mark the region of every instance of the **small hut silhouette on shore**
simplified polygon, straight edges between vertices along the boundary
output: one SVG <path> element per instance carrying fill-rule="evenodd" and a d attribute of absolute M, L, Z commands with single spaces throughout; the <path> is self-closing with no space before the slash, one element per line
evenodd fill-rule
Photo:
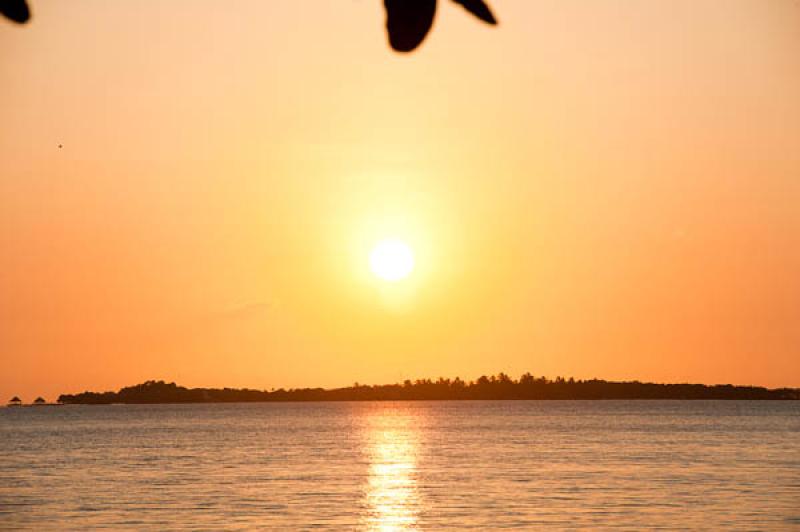
<path fill-rule="evenodd" d="M 9 401 L 8 406 L 22 406 L 22 400 L 17 396 L 15 396 Z"/>
<path fill-rule="evenodd" d="M 36 405 L 44 405 L 47 403 L 45 399 L 40 396 L 35 399 L 33 404 Z"/>

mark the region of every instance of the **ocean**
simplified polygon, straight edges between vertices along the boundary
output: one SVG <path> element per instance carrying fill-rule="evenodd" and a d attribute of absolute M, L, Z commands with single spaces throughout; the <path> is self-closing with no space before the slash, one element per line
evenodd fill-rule
<path fill-rule="evenodd" d="M 105 528 L 143 530 L 202 529 L 346 530 L 517 529 L 607 529 L 800 530 L 800 401 L 423 401 L 414 402 L 270 403 L 234 404 L 67 406 L 0 409 L 0 529 L 61 530 Z"/>

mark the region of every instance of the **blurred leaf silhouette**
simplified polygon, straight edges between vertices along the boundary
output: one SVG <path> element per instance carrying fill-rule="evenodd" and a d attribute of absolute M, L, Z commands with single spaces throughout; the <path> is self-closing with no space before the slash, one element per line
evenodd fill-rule
<path fill-rule="evenodd" d="M 28 21 L 30 17 L 30 12 L 25 0 L 0 0 L 0 13 L 11 20 L 18 23 L 24 23 Z"/>
<path fill-rule="evenodd" d="M 410 52 L 419 46 L 426 36 L 432 26 L 438 0 L 384 0 L 387 17 L 386 23 L 390 45 L 395 50 L 401 52 Z M 488 24 L 495 25 L 497 22 L 490 9 L 483 0 L 452 0 L 456 3 L 461 5 L 471 13 Z"/>
<path fill-rule="evenodd" d="M 397 52 L 410 52 L 417 48 L 425 38 L 432 26 L 437 6 L 437 0 L 384 0 L 387 17 L 386 24 L 390 46 Z M 30 11 L 25 0 L 0 0 L 0 13 L 11 20 L 18 23 L 26 23 L 30 18 Z M 452 0 L 483 21 L 494 26 L 497 22 L 488 5 L 482 0 Z"/>

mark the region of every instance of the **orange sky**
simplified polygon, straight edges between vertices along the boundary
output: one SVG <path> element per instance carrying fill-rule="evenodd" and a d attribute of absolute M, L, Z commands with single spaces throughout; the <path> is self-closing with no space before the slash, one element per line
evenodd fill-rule
<path fill-rule="evenodd" d="M 114 388 L 154 378 L 195 386 L 287 387 L 390 382 L 408 378 L 531 372 L 538 375 L 800 386 L 800 7 L 793 0 L 493 0 L 500 27 L 483 26 L 451 2 L 441 2 L 435 29 L 420 50 L 409 56 L 395 55 L 386 47 L 380 0 L 279 2 L 37 0 L 30 26 L 0 25 L 0 399 Z M 411 278 L 393 286 L 372 278 L 366 264 L 371 243 L 388 236 L 403 238 L 416 250 L 417 267 Z"/>

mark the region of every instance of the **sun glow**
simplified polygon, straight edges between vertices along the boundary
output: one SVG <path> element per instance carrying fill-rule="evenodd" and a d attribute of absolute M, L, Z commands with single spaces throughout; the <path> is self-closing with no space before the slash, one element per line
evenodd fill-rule
<path fill-rule="evenodd" d="M 369 257 L 370 268 L 375 275 L 384 281 L 395 282 L 404 279 L 410 275 L 414 268 L 415 261 L 413 252 L 409 246 L 403 241 L 392 239 L 386 239 L 377 243 L 372 250 Z"/>

